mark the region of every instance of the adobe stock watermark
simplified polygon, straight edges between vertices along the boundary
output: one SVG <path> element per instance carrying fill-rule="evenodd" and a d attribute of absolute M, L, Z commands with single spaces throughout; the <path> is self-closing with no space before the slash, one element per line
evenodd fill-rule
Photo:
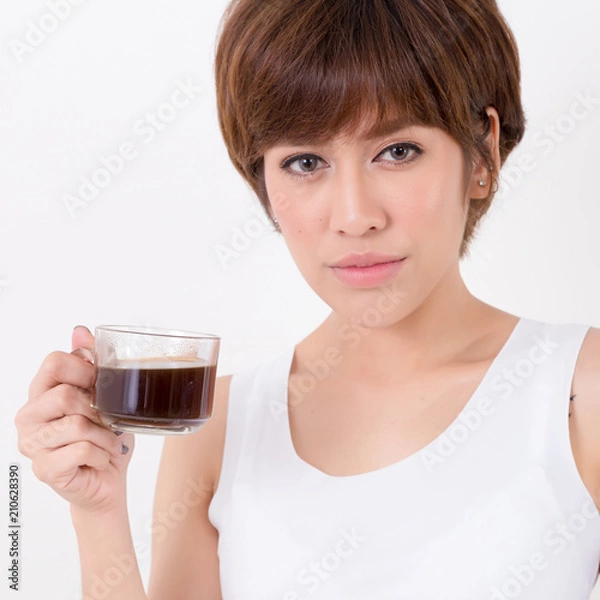
<path fill-rule="evenodd" d="M 567 110 L 561 114 L 551 123 L 536 131 L 531 138 L 535 152 L 529 152 L 519 149 L 510 157 L 500 174 L 500 186 L 497 197 L 502 198 L 522 184 L 526 176 L 534 171 L 539 166 L 541 153 L 542 159 L 546 159 L 580 127 L 581 123 L 593 115 L 600 104 L 600 97 L 595 89 L 594 90 L 577 91 Z"/>
<path fill-rule="evenodd" d="M 157 512 L 156 516 L 147 523 L 146 531 L 151 534 L 156 545 L 164 541 L 168 533 L 179 527 L 184 521 L 190 512 L 212 497 L 213 487 L 206 481 L 189 477 L 185 481 L 186 486 L 181 495 L 180 499 L 172 502 L 166 510 Z M 74 600 L 103 600 L 108 597 L 112 589 L 121 584 L 126 576 L 132 573 L 137 566 L 137 561 L 150 557 L 152 548 L 151 544 L 143 542 L 134 542 L 134 553 L 110 554 L 110 565 L 100 574 L 96 573 L 92 574 L 92 581 L 89 592 L 82 596 L 80 592 L 76 592 L 72 596 Z"/>
<path fill-rule="evenodd" d="M 135 120 L 132 124 L 133 139 L 129 139 L 122 142 L 115 151 L 107 154 L 96 155 L 97 166 L 79 177 L 79 185 L 76 193 L 65 193 L 62 198 L 62 202 L 69 216 L 73 219 L 94 200 L 105 189 L 110 186 L 114 179 L 121 175 L 127 167 L 140 156 L 140 149 L 153 143 L 159 135 L 163 131 L 197 98 L 204 88 L 196 83 L 192 77 L 188 77 L 185 81 L 176 80 L 167 100 L 158 105 L 156 109 Z"/>
<path fill-rule="evenodd" d="M 534 552 L 518 564 L 511 565 L 507 570 L 509 574 L 501 584 L 491 586 L 489 590 L 490 594 L 488 600 L 512 600 L 521 596 L 535 581 L 557 561 L 559 556 L 564 553 L 587 528 L 590 522 L 598 518 L 598 513 L 591 499 L 587 498 L 581 505 L 578 511 L 572 514 L 563 522 L 557 522 L 542 533 L 541 540 L 544 549 Z"/>
<path fill-rule="evenodd" d="M 277 232 L 262 206 L 255 202 L 249 202 L 249 208 L 255 214 L 242 225 L 232 226 L 228 236 L 228 240 L 214 245 L 214 250 L 221 266 L 224 270 L 228 270 L 232 263 L 240 258 L 251 249 L 256 241 L 264 237 L 269 237 L 277 233 Z M 283 210 L 287 205 L 288 200 L 286 193 L 276 193 L 269 200 L 272 206 Z"/>
<path fill-rule="evenodd" d="M 251 209 L 256 215 L 241 226 L 233 226 L 230 232 L 229 238 L 226 243 L 219 243 L 214 246 L 214 250 L 221 266 L 224 270 L 228 270 L 232 263 L 249 251 L 254 244 L 254 242 L 260 238 L 273 235 L 276 231 L 262 208 L 258 206 L 252 206 Z"/>
<path fill-rule="evenodd" d="M 319 381 L 324 381 L 344 360 L 344 347 L 356 348 L 364 338 L 372 334 L 372 329 L 381 325 L 385 315 L 395 310 L 409 294 L 401 288 L 399 281 L 382 287 L 373 305 L 366 308 L 362 311 L 360 318 L 352 317 L 337 331 L 338 339 L 344 344 L 327 346 L 322 357 L 306 364 L 307 373 L 291 375 L 289 379 L 288 392 L 288 398 L 270 399 L 269 408 L 272 415 L 278 419 L 290 409 L 297 407 L 316 387 Z"/>
<path fill-rule="evenodd" d="M 482 395 L 476 398 L 474 404 L 462 412 L 443 434 L 434 440 L 432 449 L 425 448 L 420 454 L 420 459 L 427 470 L 433 472 L 438 466 L 442 465 L 465 445 L 474 433 L 482 427 L 486 419 L 493 416 L 496 412 L 498 403 L 507 400 L 534 375 L 537 366 L 544 364 L 560 345 L 554 341 L 547 334 L 545 339 L 540 338 L 536 333 L 533 337 L 534 342 L 529 349 L 526 356 L 521 356 L 511 368 L 505 367 L 500 374 L 496 375 L 490 382 L 491 395 Z"/>
<path fill-rule="evenodd" d="M 26 24 L 26 28 L 22 38 L 14 38 L 8 41 L 8 45 L 11 51 L 13 57 L 17 63 L 21 64 L 40 47 L 57 31 L 62 23 L 69 19 L 73 12 L 73 8 L 81 5 L 87 0 L 45 0 L 45 4 L 48 10 L 42 14 L 39 18 L 29 19 Z"/>
<path fill-rule="evenodd" d="M 283 593 L 280 600 L 301 600 L 306 597 L 306 593 L 313 594 L 326 584 L 345 561 L 355 553 L 359 547 L 367 541 L 368 537 L 357 532 L 355 526 L 349 530 L 343 529 L 339 531 L 339 536 L 333 544 L 333 548 L 297 571 L 294 579 L 301 588 L 291 589 Z"/>
<path fill-rule="evenodd" d="M 18 449 L 20 453 L 26 456 L 34 455 L 32 454 L 41 447 L 46 448 L 50 447 L 58 435 L 65 432 L 72 424 L 73 418 L 86 418 L 78 414 L 69 415 L 70 419 L 65 417 L 50 421 L 27 437 L 18 439 Z M 16 426 L 18 422 L 23 407 L 17 413 L 14 420 Z"/>

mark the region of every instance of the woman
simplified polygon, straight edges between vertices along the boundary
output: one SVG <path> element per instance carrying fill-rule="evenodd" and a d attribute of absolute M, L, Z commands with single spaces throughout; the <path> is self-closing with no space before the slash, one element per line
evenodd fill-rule
<path fill-rule="evenodd" d="M 600 330 L 573 323 L 553 324 L 511 315 L 472 296 L 461 278 L 459 264 L 492 201 L 500 168 L 524 134 L 519 65 L 514 39 L 493 0 L 243 0 L 232 2 L 225 16 L 215 59 L 220 126 L 233 163 L 250 185 L 283 236 L 303 277 L 333 311 L 314 332 L 270 361 L 218 380 L 214 415 L 197 434 L 165 440 L 155 497 L 151 580 L 146 595 L 139 575 L 127 516 L 125 482 L 134 436 L 117 436 L 103 428 L 88 403 L 95 376 L 91 353 L 95 340 L 85 328 L 74 329 L 72 354 L 55 352 L 45 360 L 16 419 L 22 452 L 32 458 L 34 473 L 68 500 L 79 544 L 85 597 L 135 600 L 173 598 L 298 600 L 302 598 L 505 599 L 587 599 L 593 589 L 600 559 L 600 444 L 595 433 L 600 425 Z"/>

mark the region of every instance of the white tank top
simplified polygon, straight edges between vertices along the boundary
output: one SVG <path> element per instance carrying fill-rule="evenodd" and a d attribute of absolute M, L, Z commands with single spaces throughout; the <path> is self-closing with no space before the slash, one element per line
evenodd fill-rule
<path fill-rule="evenodd" d="M 571 323 L 554 324 L 522 317 L 460 414 L 444 432 L 420 450 L 394 464 L 355 476 L 331 476 L 303 461 L 294 450 L 289 427 L 287 399 L 288 380 L 295 347 L 289 347 L 269 361 L 234 374 L 231 382 L 222 471 L 218 487 L 209 507 L 209 519 L 219 533 L 218 549 L 223 600 L 511 600 L 588 600 L 597 577 L 600 560 L 600 516 L 578 472 L 569 443 L 568 416 L 571 384 L 579 351 L 589 326 Z"/>

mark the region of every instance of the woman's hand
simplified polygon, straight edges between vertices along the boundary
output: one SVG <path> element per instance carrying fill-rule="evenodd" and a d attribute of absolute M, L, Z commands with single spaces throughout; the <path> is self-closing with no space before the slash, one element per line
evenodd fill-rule
<path fill-rule="evenodd" d="M 94 336 L 84 327 L 76 327 L 72 333 L 72 353 L 56 351 L 47 356 L 30 386 L 28 402 L 16 413 L 14 421 L 18 431 L 18 446 L 20 452 L 31 459 L 33 472 L 38 479 L 48 485 L 80 512 L 97 514 L 112 510 L 126 501 L 126 471 L 134 448 L 134 436 L 130 434 L 117 435 L 102 424 L 95 411 L 90 405 L 92 390 L 98 373 L 93 363 Z"/>

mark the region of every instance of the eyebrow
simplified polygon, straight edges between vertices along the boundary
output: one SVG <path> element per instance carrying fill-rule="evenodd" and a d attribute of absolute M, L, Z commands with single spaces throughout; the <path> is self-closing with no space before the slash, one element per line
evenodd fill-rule
<path fill-rule="evenodd" d="M 359 136 L 359 139 L 363 141 L 371 141 L 375 139 L 389 135 L 416 125 L 417 124 L 414 119 L 410 119 L 405 116 L 402 116 L 397 118 L 385 121 L 377 124 L 373 127 L 367 130 L 363 135 Z"/>
<path fill-rule="evenodd" d="M 403 116 L 384 121 L 373 126 L 358 136 L 358 140 L 368 142 L 403 130 L 418 124 L 415 120 Z M 325 145 L 332 137 L 324 135 L 316 137 L 303 136 L 295 137 L 284 137 L 277 143 L 283 145 L 299 146 L 310 145 Z"/>

